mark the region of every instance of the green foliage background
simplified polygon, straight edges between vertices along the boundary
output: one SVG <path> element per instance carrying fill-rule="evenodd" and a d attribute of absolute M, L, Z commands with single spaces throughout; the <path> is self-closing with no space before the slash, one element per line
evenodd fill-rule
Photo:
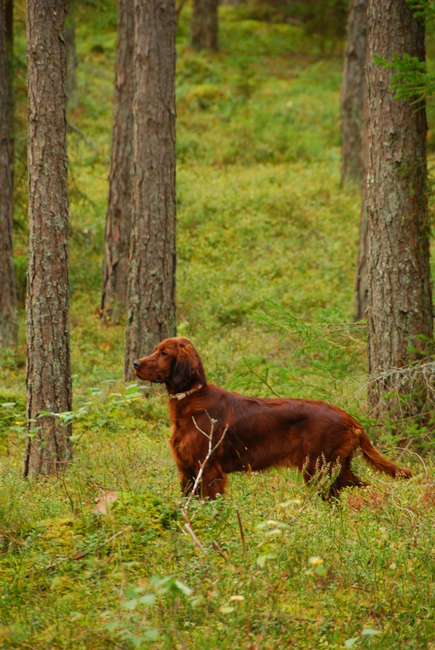
<path fill-rule="evenodd" d="M 210 380 L 226 388 L 263 395 L 303 396 L 332 401 L 358 415 L 386 454 L 412 465 L 415 478 L 405 485 L 376 475 L 356 458 L 357 471 L 375 487 L 345 493 L 338 504 L 325 502 L 290 469 L 231 476 L 228 494 L 214 503 L 192 503 L 193 527 L 208 553 L 202 556 L 180 528 L 181 500 L 176 471 L 167 446 L 169 427 L 165 395 L 157 388 L 125 387 L 122 381 L 124 323 L 102 326 L 98 313 L 111 132 L 117 13 L 115 1 L 76 4 L 79 95 L 67 119 L 83 133 L 69 133 L 71 228 L 71 326 L 74 397 L 74 463 L 64 479 L 24 483 L 21 478 L 25 424 L 25 339 L 22 313 L 20 349 L 0 352 L 0 648 L 13 648 L 308 648 L 369 647 L 391 649 L 434 647 L 435 571 L 433 519 L 435 502 L 433 462 L 396 449 L 404 443 L 365 418 L 364 386 L 366 365 L 364 325 L 352 326 L 354 271 L 358 236 L 359 192 L 340 188 L 339 90 L 342 64 L 337 44 L 329 49 L 301 27 L 277 21 L 259 22 L 244 8 L 221 7 L 221 52 L 213 56 L 188 50 L 189 5 L 184 8 L 177 39 L 178 333 L 191 337 L 201 354 Z M 16 262 L 23 297 L 26 259 L 25 96 L 25 15 L 23 2 L 18 1 L 16 22 L 17 106 Z M 118 496 L 107 515 L 94 511 L 100 485 Z M 235 511 L 240 513 L 247 545 L 245 556 Z"/>

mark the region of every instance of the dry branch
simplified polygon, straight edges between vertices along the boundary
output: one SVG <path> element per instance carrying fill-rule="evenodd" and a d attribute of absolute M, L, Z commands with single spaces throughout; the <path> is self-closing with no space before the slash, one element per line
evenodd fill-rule
<path fill-rule="evenodd" d="M 225 427 L 222 436 L 213 448 L 213 441 L 214 427 L 217 421 L 210 417 L 210 416 L 206 409 L 205 412 L 211 424 L 210 434 L 208 434 L 199 427 L 193 415 L 192 420 L 196 429 L 207 438 L 209 442 L 207 455 L 202 463 L 200 463 L 200 467 L 189 496 L 184 507 L 180 509 L 182 515 L 185 522 L 185 527 L 195 544 L 205 555 L 207 552 L 196 536 L 192 528 L 192 525 L 188 515 L 188 509 L 192 499 L 196 492 L 201 481 L 205 467 L 213 452 L 217 450 L 217 449 L 224 439 L 228 429 L 228 423 Z"/>
<path fill-rule="evenodd" d="M 246 562 L 246 551 L 245 538 L 242 523 L 240 514 L 238 509 L 236 509 L 236 511 L 238 522 L 241 538 L 243 550 L 243 557 L 245 564 Z"/>

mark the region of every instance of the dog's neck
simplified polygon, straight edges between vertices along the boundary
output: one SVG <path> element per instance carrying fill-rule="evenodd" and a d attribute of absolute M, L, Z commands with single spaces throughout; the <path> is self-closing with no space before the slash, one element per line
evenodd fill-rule
<path fill-rule="evenodd" d="M 188 396 L 198 391 L 202 388 L 203 388 L 203 384 L 198 384 L 197 386 L 187 391 L 178 393 L 170 394 L 169 393 L 169 398 L 171 399 L 180 401 L 184 399 Z"/>

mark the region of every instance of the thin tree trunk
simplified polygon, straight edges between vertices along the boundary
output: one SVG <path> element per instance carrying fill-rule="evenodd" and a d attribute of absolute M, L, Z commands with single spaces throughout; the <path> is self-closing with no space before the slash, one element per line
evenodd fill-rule
<path fill-rule="evenodd" d="M 126 303 L 131 225 L 131 214 L 133 202 L 133 109 L 134 87 L 133 52 L 134 44 L 134 0 L 120 0 L 118 14 L 118 30 L 113 119 L 112 144 L 108 204 L 106 224 L 101 303 L 101 313 L 104 318 L 116 322 L 120 314 L 124 312 Z"/>
<path fill-rule="evenodd" d="M 133 378 L 133 361 L 143 354 L 149 353 L 158 342 L 176 333 L 175 304 L 175 269 L 176 261 L 175 238 L 176 214 L 175 183 L 175 0 L 135 0 L 135 54 L 134 145 L 134 209 L 131 238 L 128 286 L 128 308 L 124 375 L 127 380 Z"/>
<path fill-rule="evenodd" d="M 344 57 L 344 66 L 341 89 L 340 100 L 341 131 L 342 139 L 342 158 L 341 177 L 343 186 L 348 182 L 360 184 L 362 171 L 363 141 L 363 116 L 366 93 L 365 67 L 367 32 L 367 0 L 350 0 L 347 27 L 347 42 Z"/>
<path fill-rule="evenodd" d="M 190 31 L 190 42 L 191 46 L 197 49 L 206 49 L 214 51 L 218 51 L 218 8 L 219 0 L 193 0 L 193 7 Z"/>
<path fill-rule="evenodd" d="M 73 14 L 73 4 L 72 0 L 67 0 L 67 11 L 65 25 L 65 41 L 66 49 L 67 71 L 67 81 L 66 92 L 68 101 L 72 102 L 75 100 L 77 88 L 77 59 L 75 35 L 75 24 Z"/>
<path fill-rule="evenodd" d="M 369 253 L 368 260 L 369 282 L 368 337 L 369 371 L 373 378 L 386 371 L 407 365 L 410 361 L 424 358 L 427 342 L 433 339 L 433 321 L 429 261 L 429 223 L 427 197 L 426 118 L 424 105 L 415 106 L 408 100 L 394 100 L 394 92 L 390 88 L 392 72 L 373 61 L 375 56 L 391 61 L 395 52 L 401 59 L 406 54 L 425 60 L 425 35 L 423 22 L 415 18 L 406 0 L 369 0 L 368 20 L 369 24 L 368 99 L 368 178 L 367 193 Z M 369 396 L 374 413 L 382 404 L 382 394 L 391 388 L 391 381 L 386 377 L 373 382 Z"/>
<path fill-rule="evenodd" d="M 355 280 L 355 320 L 358 321 L 367 318 L 368 298 L 368 230 L 367 207 L 367 189 L 368 141 L 367 133 L 368 129 L 368 95 L 366 75 L 368 65 L 369 49 L 367 46 L 366 51 L 366 62 L 364 68 L 364 75 L 365 79 L 364 88 L 363 111 L 362 153 L 361 170 L 361 202 L 359 232 L 359 242 L 356 275 Z"/>
<path fill-rule="evenodd" d="M 61 426 L 54 416 L 38 417 L 41 411 L 59 413 L 72 410 L 69 327 L 68 240 L 69 233 L 68 214 L 66 124 L 66 56 L 64 35 L 65 0 L 27 0 L 28 84 L 29 103 L 28 126 L 29 213 L 29 260 L 27 302 L 27 395 L 28 439 L 25 462 L 24 475 L 34 477 L 40 474 L 58 474 L 72 458 L 69 426 Z"/>
<path fill-rule="evenodd" d="M 13 226 L 13 178 L 14 158 L 13 135 L 13 96 L 12 73 L 12 1 L 5 6 L 3 0 L 0 0 L 0 347 L 8 347 L 17 343 L 18 335 L 17 312 L 17 299 L 13 258 L 12 230 Z"/>

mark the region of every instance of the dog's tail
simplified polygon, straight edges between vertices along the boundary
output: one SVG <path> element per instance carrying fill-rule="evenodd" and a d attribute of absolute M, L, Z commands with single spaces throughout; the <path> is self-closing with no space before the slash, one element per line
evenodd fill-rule
<path fill-rule="evenodd" d="M 359 430 L 359 443 L 363 454 L 366 460 L 377 469 L 389 475 L 394 478 L 411 478 L 412 474 L 408 469 L 398 467 L 393 463 L 384 458 L 373 446 L 362 426 Z"/>

